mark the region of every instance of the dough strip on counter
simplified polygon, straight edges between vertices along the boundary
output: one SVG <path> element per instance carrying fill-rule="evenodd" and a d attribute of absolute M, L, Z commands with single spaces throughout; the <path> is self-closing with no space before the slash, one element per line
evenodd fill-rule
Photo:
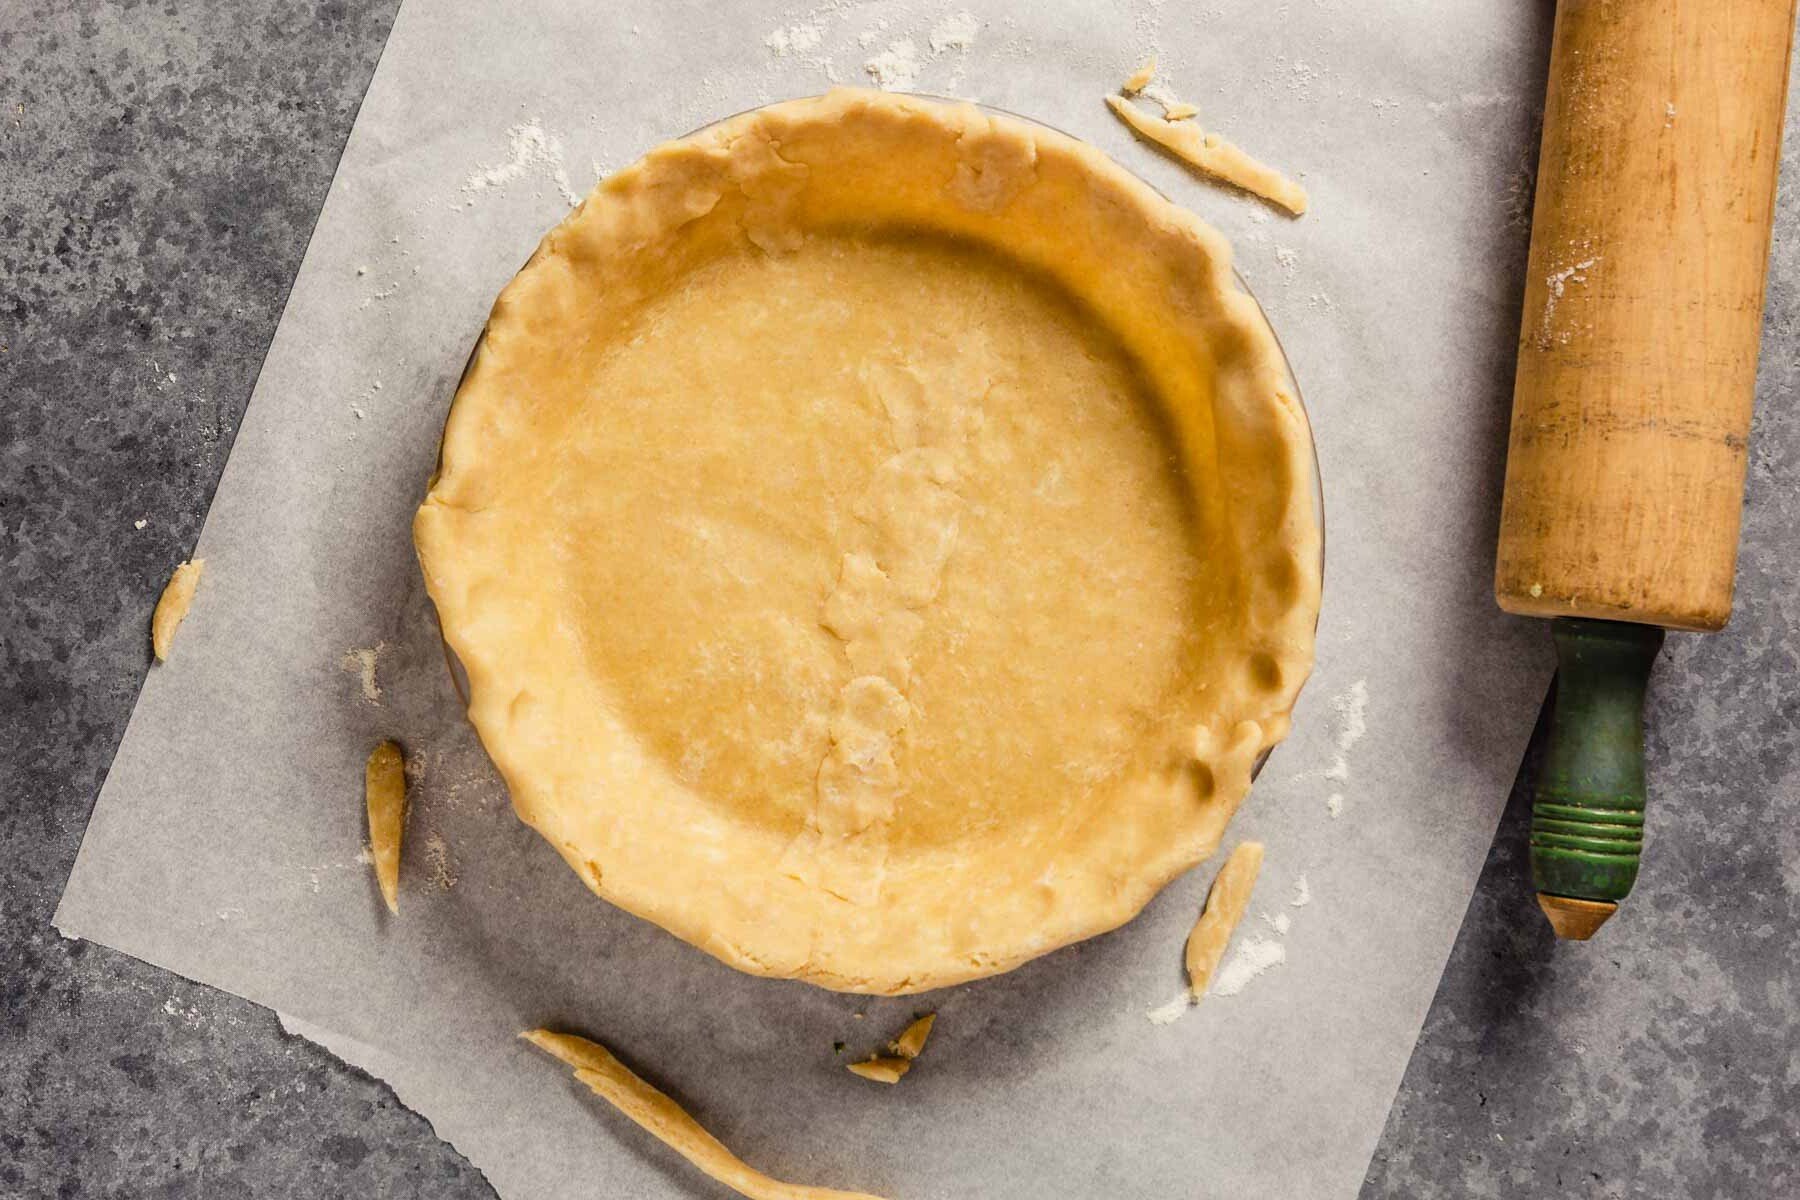
<path fill-rule="evenodd" d="M 711 1178 L 752 1200 L 881 1200 L 867 1194 L 793 1184 L 771 1178 L 749 1166 L 703 1128 L 679 1104 L 632 1072 L 602 1045 L 578 1036 L 539 1029 L 521 1034 L 524 1039 L 574 1068 L 576 1077 L 590 1089 Z"/>

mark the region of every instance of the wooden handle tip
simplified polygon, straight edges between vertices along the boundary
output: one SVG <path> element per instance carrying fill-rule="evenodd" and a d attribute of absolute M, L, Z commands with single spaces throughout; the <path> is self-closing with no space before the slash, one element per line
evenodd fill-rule
<path fill-rule="evenodd" d="M 1583 900 L 1540 892 L 1537 896 L 1539 903 L 1559 939 L 1586 941 L 1617 911 L 1618 905 L 1613 902 Z"/>

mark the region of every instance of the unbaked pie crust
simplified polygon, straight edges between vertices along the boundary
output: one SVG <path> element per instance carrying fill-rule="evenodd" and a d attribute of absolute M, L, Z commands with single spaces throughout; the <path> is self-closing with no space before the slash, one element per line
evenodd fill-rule
<path fill-rule="evenodd" d="M 440 466 L 414 524 L 417 548 L 445 636 L 468 674 L 471 717 L 523 817 L 599 894 L 743 970 L 862 993 L 913 992 L 993 974 L 1126 921 L 1169 879 L 1213 853 L 1263 751 L 1280 738 L 1310 664 L 1321 575 L 1308 429 L 1266 322 L 1233 280 L 1223 239 L 1083 143 L 1016 119 L 914 97 L 841 90 L 748 113 L 661 148 L 600 184 L 503 291 L 449 414 Z"/>

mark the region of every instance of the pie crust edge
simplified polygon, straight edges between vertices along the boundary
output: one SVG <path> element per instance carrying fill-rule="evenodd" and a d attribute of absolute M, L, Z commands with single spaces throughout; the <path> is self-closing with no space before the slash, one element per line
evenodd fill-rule
<path fill-rule="evenodd" d="M 468 675 L 471 717 L 522 818 L 539 829 L 596 893 L 748 973 L 806 980 L 834 990 L 888 994 L 920 991 L 990 975 L 1127 922 L 1170 880 L 1213 854 L 1263 752 L 1280 740 L 1311 665 L 1322 569 L 1310 435 L 1272 332 L 1253 300 L 1235 285 L 1224 239 L 1089 146 L 1045 128 L 964 105 L 858 89 L 756 109 L 659 148 L 604 182 L 551 234 L 500 297 L 451 409 L 440 464 L 413 525 L 421 565 L 445 635 Z M 1235 467 L 1222 488 L 1246 594 L 1241 667 L 1212 682 L 1213 710 L 1194 732 L 1191 754 L 1148 794 L 1130 826 L 1070 847 L 1068 868 L 1052 881 L 986 898 L 979 912 L 953 911 L 961 896 L 945 897 L 942 909 L 867 910 L 822 933 L 817 907 L 796 892 L 755 905 L 704 872 L 667 861 L 634 864 L 570 838 L 554 791 L 541 778 L 542 735 L 519 710 L 504 640 L 493 640 L 480 595 L 496 568 L 466 553 L 459 525 L 477 506 L 483 425 L 506 400 L 505 355 L 519 334 L 555 320 L 571 304 L 573 265 L 624 253 L 700 217 L 721 187 L 742 190 L 745 236 L 774 253 L 794 234 L 791 187 L 784 197 L 782 143 L 807 130 L 859 127 L 903 132 L 920 147 L 919 171 L 944 175 L 942 203 L 949 223 L 993 234 L 1048 176 L 1077 179 L 1114 227 L 1137 232 L 1136 260 L 1158 264 L 1155 317 L 1209 340 L 1215 373 L 1208 421 Z M 1142 288 L 1107 299 L 1116 313 L 1147 298 Z"/>

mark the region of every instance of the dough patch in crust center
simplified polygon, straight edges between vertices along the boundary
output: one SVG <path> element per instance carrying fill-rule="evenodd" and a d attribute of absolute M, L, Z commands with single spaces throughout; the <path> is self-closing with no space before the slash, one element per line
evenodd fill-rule
<path fill-rule="evenodd" d="M 586 390 L 608 400 L 603 422 L 577 412 L 556 440 L 561 466 L 547 503 L 580 511 L 588 535 L 556 556 L 574 595 L 597 616 L 586 643 L 596 672 L 611 680 L 621 714 L 685 785 L 732 818 L 788 838 L 780 869 L 856 904 L 876 901 L 890 844 L 917 850 L 1008 836 L 1056 817 L 1058 804 L 1100 793 L 1167 720 L 1170 693 L 1194 667 L 1201 562 L 1181 465 L 1134 365 L 1105 328 L 1053 285 L 974 245 L 934 237 L 872 238 L 816 237 L 787 255 L 742 254 L 708 264 L 648 309 L 636 334 L 597 364 Z"/>

